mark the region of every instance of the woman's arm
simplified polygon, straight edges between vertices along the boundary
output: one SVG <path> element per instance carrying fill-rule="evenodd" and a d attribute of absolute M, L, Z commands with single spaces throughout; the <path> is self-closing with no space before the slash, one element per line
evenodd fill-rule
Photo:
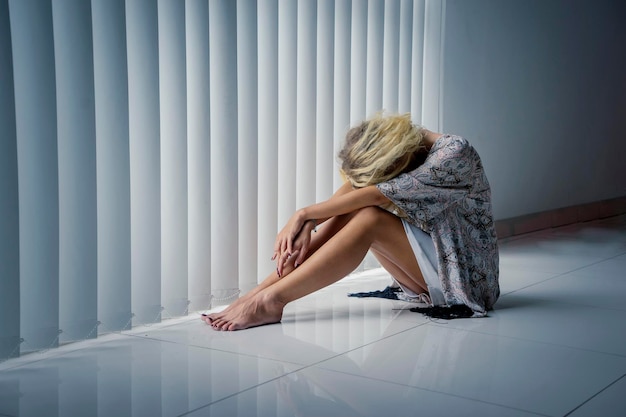
<path fill-rule="evenodd" d="M 293 250 L 293 244 L 294 240 L 308 220 L 313 220 L 320 222 L 332 217 L 352 212 L 361 208 L 371 206 L 380 206 L 390 201 L 374 186 L 370 186 L 359 189 L 354 189 L 349 185 L 343 185 L 333 197 L 323 202 L 297 210 L 277 237 L 276 241 L 275 252 L 279 254 L 285 253 L 289 255 Z"/>
<path fill-rule="evenodd" d="M 390 201 L 380 192 L 376 186 L 369 186 L 358 189 L 354 189 L 350 188 L 349 192 L 334 196 L 328 200 L 304 208 L 297 211 L 293 216 L 300 219 L 303 222 L 313 219 L 319 221 L 320 219 L 324 220 L 328 218 L 352 212 L 361 208 L 372 206 L 380 206 Z"/>
<path fill-rule="evenodd" d="M 346 181 L 340 186 L 330 198 L 329 200 L 332 200 L 351 192 L 356 190 L 352 186 L 350 182 Z M 319 217 L 308 219 L 306 220 L 312 220 L 316 223 L 313 224 L 319 225 L 327 220 L 333 216 L 329 216 L 327 217 Z"/>

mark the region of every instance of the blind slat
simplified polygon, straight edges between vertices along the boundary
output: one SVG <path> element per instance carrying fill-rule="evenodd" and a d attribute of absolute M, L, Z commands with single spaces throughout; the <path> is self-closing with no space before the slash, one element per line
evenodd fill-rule
<path fill-rule="evenodd" d="M 258 140 L 258 177 L 257 188 L 264 191 L 258 193 L 258 261 L 257 276 L 260 281 L 276 266 L 270 259 L 278 226 L 278 187 L 273 185 L 278 184 L 278 117 L 277 113 L 278 103 L 278 4 L 277 0 L 260 0 L 258 4 Z"/>
<path fill-rule="evenodd" d="M 442 129 L 440 122 L 440 99 L 442 76 L 441 72 L 442 68 L 442 57 L 441 48 L 443 32 L 442 29 L 443 13 L 445 4 L 445 0 L 425 0 L 424 21 L 424 33 L 423 68 L 424 68 L 422 90 L 422 123 L 430 129 L 434 131 L 438 131 Z"/>
<path fill-rule="evenodd" d="M 413 0 L 402 0 L 400 6 L 400 21 L 399 48 L 398 92 L 398 111 L 401 113 L 410 112 L 411 108 L 411 85 L 412 75 L 411 70 L 413 22 Z"/>
<path fill-rule="evenodd" d="M 186 314 L 188 307 L 188 211 L 187 156 L 187 125 L 185 15 L 185 3 L 159 0 L 158 8 L 159 86 L 160 116 L 161 194 L 161 292 L 162 304 L 165 316 L 180 316 Z"/>
<path fill-rule="evenodd" d="M 50 348 L 58 345 L 59 316 L 59 220 L 56 92 L 52 10 L 50 1 L 28 0 L 17 0 L 9 3 L 11 27 L 15 90 L 15 102 L 19 187 L 20 257 L 20 332 L 25 341 L 21 346 L 21 352 Z"/>
<path fill-rule="evenodd" d="M 161 313 L 161 192 L 160 135 L 159 66 L 157 4 L 149 0 L 126 2 L 126 9 L 128 65 L 129 110 L 130 185 L 131 197 L 131 259 L 132 277 L 131 281 L 133 324 L 141 324 L 159 322 Z"/>
<path fill-rule="evenodd" d="M 0 2 L 0 125 L 4 131 L 0 138 L 0 274 L 1 278 L 0 283 L 0 360 L 19 355 L 20 323 L 20 266 L 19 244 L 19 211 L 18 178 L 18 165 L 13 68 L 13 63 L 8 2 L 4 0 Z"/>
<path fill-rule="evenodd" d="M 238 97 L 238 169 L 239 207 L 239 288 L 246 292 L 257 285 L 257 252 L 258 186 L 257 182 L 258 164 L 258 110 L 257 79 L 258 75 L 257 54 L 257 3 L 244 0 L 237 0 L 237 67 L 238 85 L 237 89 Z"/>
<path fill-rule="evenodd" d="M 334 56 L 335 52 L 334 43 L 335 32 L 334 27 L 335 6 L 333 2 L 319 1 L 317 11 L 317 59 L 315 63 L 317 70 L 317 88 L 316 113 L 317 117 L 316 130 L 316 165 L 315 172 L 316 186 L 315 201 L 322 201 L 330 197 L 334 191 L 333 182 L 334 174 L 337 170 L 335 166 L 334 133 L 334 76 L 335 72 L 334 63 Z"/>
<path fill-rule="evenodd" d="M 59 252 L 59 286 L 61 342 L 97 337 L 97 247 L 96 152 L 94 92 L 93 47 L 90 3 L 79 0 L 69 0 L 62 2 L 53 2 L 53 17 L 57 103 L 59 191 L 59 229 L 60 233 Z"/>
<path fill-rule="evenodd" d="M 382 107 L 388 111 L 393 112 L 398 112 L 399 90 L 399 75 L 400 71 L 399 67 L 400 49 L 400 0 L 387 0 L 384 5 L 384 32 L 383 85 L 383 90 Z"/>
<path fill-rule="evenodd" d="M 98 318 L 101 323 L 99 332 L 118 331 L 131 328 L 131 248 L 130 183 L 128 76 L 126 45 L 126 27 L 124 0 L 92 2 L 92 11 L 96 137 L 97 199 Z"/>
<path fill-rule="evenodd" d="M 190 301 L 189 311 L 207 310 L 210 306 L 211 296 L 211 219 L 210 125 L 209 48 L 208 5 L 207 0 L 190 0 L 185 2 L 186 36 L 187 121 L 188 179 L 188 297 Z"/>
<path fill-rule="evenodd" d="M 414 121 L 423 124 L 422 110 L 423 108 L 423 85 L 426 80 L 424 78 L 423 66 L 424 60 L 423 54 L 425 41 L 424 34 L 425 0 L 415 0 L 413 7 L 413 19 L 412 62 L 411 95 L 411 113 Z"/>
<path fill-rule="evenodd" d="M 335 154 L 339 151 L 351 119 L 351 71 L 352 66 L 351 57 L 351 35 L 352 31 L 351 6 L 350 2 L 335 2 L 335 20 L 334 25 L 335 31 L 334 46 L 334 84 L 333 88 L 334 98 L 334 146 Z M 338 170 L 334 170 L 334 190 L 338 189 L 343 181 L 340 176 Z"/>
<path fill-rule="evenodd" d="M 297 59 L 293 59 L 297 56 L 297 10 L 298 2 L 294 0 L 280 1 L 278 25 L 278 102 L 277 113 L 274 117 L 278 117 L 278 179 L 277 183 L 278 193 L 278 227 L 282 227 L 288 220 L 296 209 L 296 202 L 294 198 L 296 190 L 297 115 Z"/>
<path fill-rule="evenodd" d="M 350 125 L 357 123 L 366 117 L 366 88 L 367 52 L 367 20 L 368 12 L 366 0 L 353 0 L 352 5 L 351 46 L 351 74 L 350 79 L 351 83 L 350 94 Z"/>
<path fill-rule="evenodd" d="M 238 251 L 238 177 L 237 159 L 238 155 L 237 102 L 237 61 L 236 50 L 233 46 L 233 41 L 236 37 L 236 2 L 218 0 L 209 2 L 210 81 L 211 131 L 211 247 L 212 251 L 211 270 L 212 289 L 218 301 L 231 295 L 238 287 L 239 268 Z"/>
<path fill-rule="evenodd" d="M 295 158 L 296 166 L 295 175 L 291 174 L 296 179 L 295 193 L 295 209 L 301 208 L 315 203 L 316 177 L 315 169 L 316 165 L 316 92 L 317 88 L 316 77 L 316 41 L 317 1 L 310 0 L 305 2 L 299 2 L 297 9 L 297 60 L 296 121 L 296 154 Z"/>
<path fill-rule="evenodd" d="M 366 112 L 364 117 L 368 117 L 382 109 L 383 101 L 383 79 L 384 39 L 384 29 L 385 9 L 383 0 L 369 0 L 367 14 L 367 56 L 366 61 L 367 65 L 366 76 Z"/>

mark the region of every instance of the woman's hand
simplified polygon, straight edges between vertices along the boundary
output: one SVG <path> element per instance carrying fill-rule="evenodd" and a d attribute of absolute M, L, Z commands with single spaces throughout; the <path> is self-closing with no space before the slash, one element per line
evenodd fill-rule
<path fill-rule="evenodd" d="M 276 238 L 272 260 L 276 260 L 278 275 L 282 275 L 284 266 L 291 257 L 297 256 L 293 263 L 298 265 L 304 260 L 310 241 L 310 236 L 304 236 L 309 235 L 311 230 L 315 227 L 315 223 L 306 220 L 313 219 L 321 219 L 322 222 L 329 218 L 352 212 L 361 208 L 371 206 L 381 206 L 390 202 L 374 185 L 358 189 L 352 189 L 350 184 L 346 182 L 330 199 L 299 210 L 291 217 L 285 226 L 278 234 Z M 299 235 L 303 229 L 307 231 Z"/>
<path fill-rule="evenodd" d="M 293 256 L 297 256 L 295 263 L 296 266 L 302 262 L 308 250 L 310 242 L 310 227 L 305 227 L 306 220 L 302 211 L 297 211 L 278 234 L 276 238 L 272 260 L 276 260 L 277 264 L 277 271 L 280 277 L 282 275 L 284 267 L 289 259 Z"/>
<path fill-rule="evenodd" d="M 294 263 L 294 267 L 297 267 L 303 263 L 308 253 L 310 247 L 311 237 L 311 233 L 316 227 L 316 220 L 307 220 L 303 225 L 300 231 L 296 237 L 293 243 L 292 252 L 292 257 L 296 256 Z"/>

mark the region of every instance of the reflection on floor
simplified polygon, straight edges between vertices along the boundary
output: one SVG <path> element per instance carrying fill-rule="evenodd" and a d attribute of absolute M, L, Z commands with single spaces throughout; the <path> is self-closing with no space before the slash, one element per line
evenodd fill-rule
<path fill-rule="evenodd" d="M 0 363 L 0 416 L 19 416 L 351 416 L 626 416 L 626 216 L 622 216 L 524 235 L 501 243 L 501 298 L 488 318 L 432 321 L 408 310 L 412 304 L 392 300 L 347 298 L 345 293 L 383 288 L 390 280 L 382 269 L 351 277 L 288 306 L 282 323 L 233 333 L 215 332 L 195 317 L 167 321 L 157 326 L 146 327 Z"/>

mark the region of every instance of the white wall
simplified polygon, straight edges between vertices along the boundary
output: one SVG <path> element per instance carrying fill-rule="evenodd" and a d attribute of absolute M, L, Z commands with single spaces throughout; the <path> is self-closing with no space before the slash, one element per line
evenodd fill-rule
<path fill-rule="evenodd" d="M 495 218 L 502 219 L 563 207 L 626 196 L 626 30 L 626 3 L 618 1 L 554 0 L 447 0 L 445 16 L 442 131 L 466 136 L 480 152 L 492 186 Z"/>

